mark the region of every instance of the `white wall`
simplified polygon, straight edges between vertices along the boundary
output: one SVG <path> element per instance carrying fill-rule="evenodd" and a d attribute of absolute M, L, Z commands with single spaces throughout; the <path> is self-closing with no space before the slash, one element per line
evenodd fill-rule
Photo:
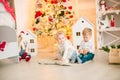
<path fill-rule="evenodd" d="M 16 15 L 17 19 L 17 23 L 18 31 L 23 28 L 27 29 L 28 27 L 29 29 L 32 28 L 32 24 L 34 17 L 35 12 L 34 14 L 35 9 L 34 11 L 35 7 L 34 9 L 35 5 L 35 1 L 37 0 L 14 0 L 15 4 Z M 95 0 L 71 0 L 71 4 L 73 7 L 75 11 L 75 13 L 77 17 L 77 19 L 78 19 L 83 16 L 84 16 L 91 22 L 95 25 L 96 23 L 95 19 L 96 20 L 95 2 Z M 95 30 L 96 32 L 96 28 L 95 26 Z M 89 5 L 90 7 L 87 6 Z M 95 36 L 96 38 L 96 35 Z M 96 40 L 95 41 L 96 43 Z"/>
<path fill-rule="evenodd" d="M 95 47 L 97 47 L 97 40 L 96 29 L 97 31 L 96 26 L 96 2 L 95 4 L 96 0 L 70 0 L 73 7 L 75 11 L 75 14 L 78 20 L 80 18 L 83 16 L 87 18 L 95 27 L 94 28 L 94 32 L 95 36 L 94 34 L 95 38 Z"/>
<path fill-rule="evenodd" d="M 31 27 L 32 22 L 32 18 L 34 18 L 33 14 L 34 12 L 33 13 L 34 9 L 35 6 L 33 5 L 35 4 L 35 0 L 14 0 L 15 6 L 15 11 L 16 15 L 17 25 L 18 32 L 22 29 L 27 29 L 30 25 Z"/>

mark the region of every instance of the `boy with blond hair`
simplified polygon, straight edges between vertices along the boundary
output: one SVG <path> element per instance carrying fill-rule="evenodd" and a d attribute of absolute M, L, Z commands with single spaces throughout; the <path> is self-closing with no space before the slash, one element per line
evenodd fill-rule
<path fill-rule="evenodd" d="M 83 39 L 80 44 L 80 47 L 78 51 L 79 54 L 77 58 L 78 58 L 77 61 L 78 59 L 78 63 L 85 63 L 86 61 L 93 60 L 94 56 L 94 43 L 92 39 L 92 30 L 89 28 L 84 28 L 83 33 L 82 31 Z"/>

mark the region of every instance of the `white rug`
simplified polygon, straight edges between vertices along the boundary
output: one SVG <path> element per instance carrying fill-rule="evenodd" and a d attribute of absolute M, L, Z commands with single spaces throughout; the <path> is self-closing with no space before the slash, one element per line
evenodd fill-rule
<path fill-rule="evenodd" d="M 57 60 L 47 59 L 40 59 L 38 62 L 38 64 L 50 65 L 54 65 L 65 66 L 71 66 L 71 64 L 69 63 L 65 63 L 61 61 Z"/>

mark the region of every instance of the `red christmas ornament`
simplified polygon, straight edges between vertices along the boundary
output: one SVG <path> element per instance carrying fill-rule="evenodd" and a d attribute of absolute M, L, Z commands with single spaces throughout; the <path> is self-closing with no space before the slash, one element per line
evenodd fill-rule
<path fill-rule="evenodd" d="M 64 7 L 64 9 L 67 9 L 67 7 Z"/>
<path fill-rule="evenodd" d="M 4 49 L 6 45 L 6 41 L 2 41 L 4 42 L 0 43 L 0 51 L 4 51 Z"/>
<path fill-rule="evenodd" d="M 51 22 L 53 22 L 53 18 L 50 16 L 49 15 L 48 20 Z"/>
<path fill-rule="evenodd" d="M 68 14 L 68 11 L 66 11 L 66 14 Z"/>
<path fill-rule="evenodd" d="M 69 8 L 71 11 L 72 7 L 73 6 L 68 6 L 68 10 Z"/>
<path fill-rule="evenodd" d="M 70 38 L 70 36 L 67 36 L 68 41 Z"/>
<path fill-rule="evenodd" d="M 54 4 L 54 1 L 51 1 L 51 4 Z"/>
<path fill-rule="evenodd" d="M 56 0 L 54 2 L 54 4 L 57 4 L 59 2 Z"/>
<path fill-rule="evenodd" d="M 73 15 L 68 16 L 71 18 L 73 18 Z"/>
<path fill-rule="evenodd" d="M 31 58 L 30 54 L 29 56 L 28 54 L 25 59 L 27 63 L 28 62 L 29 62 Z"/>
<path fill-rule="evenodd" d="M 66 2 L 66 0 L 62 0 L 62 2 Z"/>
<path fill-rule="evenodd" d="M 34 31 L 36 31 L 38 29 L 34 27 L 33 30 Z"/>
<path fill-rule="evenodd" d="M 51 3 L 52 4 L 57 4 L 58 2 L 58 0 L 52 0 Z"/>
<path fill-rule="evenodd" d="M 47 2 L 47 0 L 43 0 L 46 2 Z"/>
<path fill-rule="evenodd" d="M 40 17 L 38 16 L 42 16 L 42 12 L 40 11 L 36 11 L 35 18 Z"/>

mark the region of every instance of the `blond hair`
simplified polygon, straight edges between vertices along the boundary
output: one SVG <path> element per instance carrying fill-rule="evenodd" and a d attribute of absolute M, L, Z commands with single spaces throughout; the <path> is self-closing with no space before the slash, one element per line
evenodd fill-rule
<path fill-rule="evenodd" d="M 62 31 L 58 31 L 56 35 L 56 38 L 57 40 L 59 35 L 64 35 L 65 37 L 65 33 Z"/>
<path fill-rule="evenodd" d="M 84 36 L 85 36 L 89 34 L 91 37 L 92 35 L 92 29 L 90 28 L 84 28 L 82 34 Z"/>

